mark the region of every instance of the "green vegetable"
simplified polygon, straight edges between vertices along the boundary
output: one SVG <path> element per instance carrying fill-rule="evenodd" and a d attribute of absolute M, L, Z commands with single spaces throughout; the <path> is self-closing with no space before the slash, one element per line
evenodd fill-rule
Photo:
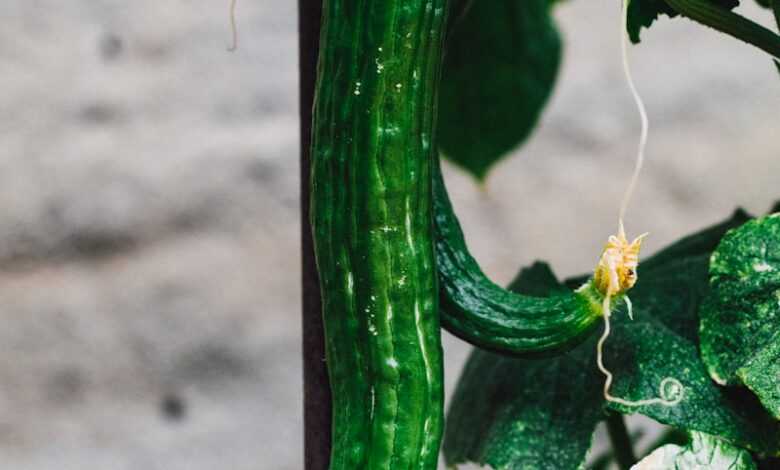
<path fill-rule="evenodd" d="M 602 315 L 602 296 L 589 282 L 573 293 L 564 288 L 548 297 L 536 297 L 514 293 L 499 286 L 486 277 L 468 251 L 460 225 L 450 203 L 439 165 L 435 163 L 433 179 L 435 240 L 440 292 L 442 326 L 455 335 L 481 348 L 506 354 L 523 355 L 558 352 L 572 347 L 584 340 L 598 323 Z"/>
<path fill-rule="evenodd" d="M 445 99 L 441 128 L 444 152 L 480 178 L 502 154 L 523 140 L 534 125 L 552 87 L 560 57 L 560 41 L 548 11 L 553 0 L 474 2 L 469 12 L 464 0 L 324 0 L 321 45 L 312 134 L 312 225 L 323 300 L 327 364 L 333 393 L 333 441 L 330 469 L 435 469 L 443 425 L 443 389 L 440 323 L 455 334 L 487 350 L 474 352 L 453 400 L 444 450 L 449 463 L 472 460 L 503 468 L 569 468 L 582 466 L 594 427 L 608 412 L 641 413 L 665 424 L 718 437 L 696 435 L 690 448 L 659 452 L 676 465 L 708 448 L 708 466 L 724 455 L 740 465 L 747 464 L 730 445 L 739 445 L 763 457 L 780 455 L 780 396 L 775 386 L 780 353 L 777 328 L 780 257 L 778 217 L 751 222 L 725 236 L 708 266 L 710 252 L 727 229 L 740 223 L 739 217 L 676 244 L 643 265 L 641 279 L 633 294 L 636 320 L 628 321 L 619 296 L 614 299 L 613 333 L 603 352 L 604 360 L 615 376 L 611 393 L 632 401 L 658 395 L 658 385 L 670 377 L 680 381 L 684 393 L 679 404 L 631 406 L 603 400 L 603 375 L 596 369 L 594 328 L 601 322 L 603 283 L 582 278 L 575 291 L 559 283 L 546 265 L 538 264 L 522 272 L 508 291 L 489 281 L 470 254 L 444 186 L 437 157 L 437 98 Z M 738 0 L 631 0 L 628 26 L 633 38 L 660 13 L 680 14 L 746 41 L 776 56 L 780 55 L 780 36 L 729 11 Z M 452 29 L 446 88 L 438 90 L 448 1 L 467 12 Z M 708 374 L 727 384 L 743 384 L 752 389 L 716 386 Z M 633 280 L 634 270 L 623 270 L 619 276 Z M 694 331 L 700 320 L 701 342 Z M 632 458 L 624 451 L 623 464 Z"/>
<path fill-rule="evenodd" d="M 555 83 L 561 59 L 562 41 L 550 13 L 551 7 L 549 0 L 493 0 L 487 1 L 455 0 L 447 39 L 442 74 L 438 123 L 438 142 L 443 153 L 447 158 L 468 171 L 479 180 L 483 180 L 492 165 L 527 138 L 535 126 Z"/>
<path fill-rule="evenodd" d="M 666 445 L 657 449 L 630 469 L 635 470 L 698 470 L 713 469 L 736 470 L 755 470 L 756 466 L 749 452 L 734 446 L 716 437 L 698 432 L 692 432 L 690 442 L 684 447 L 673 444 Z"/>
<path fill-rule="evenodd" d="M 436 101 L 447 0 L 325 0 L 312 135 L 312 222 L 316 256 L 322 289 L 328 370 L 333 394 L 333 440 L 330 470 L 379 469 L 435 469 L 443 423 L 442 359 L 432 230 L 431 165 L 435 145 L 434 134 Z"/>
<path fill-rule="evenodd" d="M 780 419 L 780 399 L 776 381 L 780 370 L 780 336 L 777 326 L 780 321 L 780 213 L 751 221 L 726 235 L 712 256 L 710 266 L 711 293 L 701 308 L 700 336 L 702 357 L 713 379 L 722 384 L 734 384 L 743 383 L 751 388 L 774 415 Z"/>

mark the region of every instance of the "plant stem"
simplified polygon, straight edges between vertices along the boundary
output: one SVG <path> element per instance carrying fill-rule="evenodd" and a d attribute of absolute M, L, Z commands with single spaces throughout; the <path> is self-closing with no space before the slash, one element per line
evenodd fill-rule
<path fill-rule="evenodd" d="M 331 392 L 325 361 L 324 333 L 319 281 L 314 256 L 309 207 L 310 189 L 310 149 L 312 114 L 321 18 L 322 0 L 298 0 L 299 30 L 300 124 L 300 183 L 302 274 L 302 303 L 304 410 L 304 468 L 311 470 L 327 470 L 329 466 L 331 441 Z"/>
<path fill-rule="evenodd" d="M 629 470 L 636 460 L 631 442 L 624 420 L 623 415 L 615 413 L 609 415 L 606 422 L 608 434 L 613 448 L 615 458 L 621 470 Z"/>
<path fill-rule="evenodd" d="M 665 0 L 668 5 L 684 16 L 755 46 L 776 58 L 780 58 L 780 36 L 768 29 L 744 17 L 712 3 L 706 0 Z"/>

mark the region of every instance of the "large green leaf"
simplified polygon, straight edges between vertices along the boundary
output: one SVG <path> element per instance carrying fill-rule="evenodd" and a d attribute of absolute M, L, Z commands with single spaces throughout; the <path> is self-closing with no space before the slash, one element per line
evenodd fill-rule
<path fill-rule="evenodd" d="M 627 30 L 631 40 L 634 43 L 640 43 L 640 32 L 642 27 L 649 28 L 656 19 L 662 14 L 672 17 L 679 15 L 665 0 L 630 0 L 628 14 L 628 19 Z M 733 9 L 739 5 L 739 0 L 711 0 L 711 3 L 729 9 Z"/>
<path fill-rule="evenodd" d="M 674 253 L 641 272 L 638 283 L 632 293 L 636 320 L 630 321 L 622 308 L 612 314 L 613 331 L 604 348 L 604 361 L 614 374 L 613 395 L 635 400 L 658 396 L 658 388 L 663 378 L 672 377 L 683 383 L 684 395 L 681 403 L 670 407 L 659 405 L 628 407 L 603 400 L 601 388 L 604 378 L 595 365 L 595 336 L 566 355 L 550 359 L 536 360 L 515 359 L 475 350 L 462 376 L 449 411 L 444 450 L 448 463 L 472 461 L 498 468 L 577 468 L 584 458 L 593 428 L 605 408 L 623 413 L 640 413 L 674 427 L 707 433 L 763 454 L 776 455 L 780 449 L 780 424 L 771 418 L 753 396 L 717 386 L 710 378 L 700 358 L 694 335 L 697 318 L 696 307 L 707 293 L 707 246 L 716 246 L 712 239 L 725 232 L 728 221 L 679 242 L 660 253 Z M 511 287 L 533 295 L 544 295 L 561 288 L 544 264 L 539 264 L 521 272 Z"/>
<path fill-rule="evenodd" d="M 634 470 L 710 470 L 714 469 L 733 470 L 752 470 L 756 468 L 751 456 L 748 452 L 713 436 L 697 432 L 693 432 L 689 443 L 685 446 L 680 446 L 673 444 L 666 445 L 657 449 L 631 468 Z"/>
<path fill-rule="evenodd" d="M 461 0 L 456 3 L 447 40 L 440 89 L 438 123 L 438 142 L 444 156 L 482 180 L 492 165 L 529 135 L 536 123 L 554 85 L 561 58 L 561 39 L 550 14 L 550 0 L 499 0 L 483 1 Z"/>
<path fill-rule="evenodd" d="M 727 234 L 713 254 L 710 265 L 711 291 L 701 308 L 700 336 L 702 357 L 713 379 L 722 384 L 734 384 L 743 383 L 752 389 L 775 416 L 780 417 L 780 408 L 778 400 L 780 349 L 777 345 L 780 338 L 780 213 L 749 222 Z"/>
<path fill-rule="evenodd" d="M 780 426 L 749 396 L 734 396 L 711 381 L 704 366 L 698 357 L 698 350 L 693 343 L 675 334 L 642 312 L 635 314 L 635 322 L 619 321 L 605 347 L 605 362 L 615 376 L 612 394 L 631 400 L 638 400 L 659 395 L 659 384 L 667 377 L 678 379 L 685 389 L 682 401 L 674 406 L 655 405 L 634 407 L 608 402 L 609 408 L 625 413 L 639 413 L 665 424 L 684 429 L 706 432 L 759 452 L 776 454 L 780 445 Z"/>

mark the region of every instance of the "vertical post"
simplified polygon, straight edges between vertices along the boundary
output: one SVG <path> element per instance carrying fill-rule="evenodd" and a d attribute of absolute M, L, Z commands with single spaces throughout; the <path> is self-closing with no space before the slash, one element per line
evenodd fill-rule
<path fill-rule="evenodd" d="M 304 407 L 304 468 L 308 470 L 327 470 L 329 465 L 331 440 L 331 394 L 325 361 L 324 335 L 319 284 L 314 255 L 310 219 L 309 197 L 311 124 L 322 6 L 322 0 L 298 0 L 299 30 L 300 170 L 302 273 L 302 307 Z"/>

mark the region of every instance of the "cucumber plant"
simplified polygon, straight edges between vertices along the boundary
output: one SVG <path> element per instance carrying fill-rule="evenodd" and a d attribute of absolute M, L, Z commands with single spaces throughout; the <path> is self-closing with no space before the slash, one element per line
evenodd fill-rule
<path fill-rule="evenodd" d="M 470 254 L 441 176 L 440 154 L 482 180 L 495 162 L 528 137 L 555 84 L 562 43 L 551 14 L 556 0 L 324 0 L 312 126 L 311 223 L 322 298 L 327 366 L 332 394 L 333 424 L 330 469 L 435 469 L 441 448 L 449 466 L 469 461 L 497 468 L 574 469 L 584 466 L 596 424 L 606 419 L 614 449 L 592 462 L 595 469 L 616 461 L 621 468 L 771 468 L 780 450 L 780 215 L 754 218 L 739 210 L 728 220 L 683 239 L 643 262 L 637 278 L 638 239 L 629 245 L 622 232 L 611 241 L 594 273 L 560 282 L 546 263 L 524 268 L 506 289 L 490 281 Z M 731 11 L 739 0 L 627 0 L 627 34 L 635 43 L 660 14 L 686 17 L 751 44 L 777 59 L 780 55 L 780 35 Z M 475 346 L 457 386 L 444 426 L 441 327 Z M 637 457 L 620 415 L 638 412 L 673 428 L 672 438 L 660 441 Z M 674 400 L 646 399 L 648 394 L 671 379 L 685 392 Z M 614 314 L 610 344 L 594 333 Z M 764 2 L 778 16 L 778 0 Z M 604 363 L 613 369 L 606 384 Z"/>

